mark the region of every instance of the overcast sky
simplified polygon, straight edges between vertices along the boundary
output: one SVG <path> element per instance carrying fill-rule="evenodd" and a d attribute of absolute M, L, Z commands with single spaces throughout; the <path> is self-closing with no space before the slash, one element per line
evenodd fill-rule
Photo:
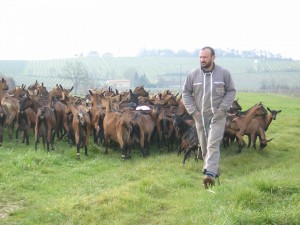
<path fill-rule="evenodd" d="M 184 49 L 190 51 L 208 45 L 215 48 L 245 50 L 259 49 L 295 59 L 300 61 L 300 15 L 297 1 L 293 0 L 278 1 L 254 0 L 154 0 L 145 1 L 141 0 L 0 0 L 0 8 L 0 59 L 51 59 L 71 57 L 82 52 L 84 56 L 91 51 L 97 51 L 100 55 L 106 52 L 110 52 L 117 56 L 136 56 L 141 49 L 163 49 L 168 48 L 174 50 Z"/>

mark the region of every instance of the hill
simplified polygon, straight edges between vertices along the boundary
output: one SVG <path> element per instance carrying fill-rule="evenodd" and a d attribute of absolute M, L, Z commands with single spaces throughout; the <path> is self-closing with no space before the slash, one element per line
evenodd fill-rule
<path fill-rule="evenodd" d="M 154 57 L 148 56 L 146 57 L 82 57 L 66 59 L 40 60 L 33 60 L 29 61 L 21 60 L 4 60 L 0 61 L 0 74 L 12 77 L 15 81 L 16 85 L 28 85 L 32 84 L 37 80 L 44 83 L 47 88 L 52 88 L 57 84 L 61 84 L 66 87 L 73 86 L 72 80 L 66 78 L 65 71 L 66 63 L 71 63 L 80 62 L 86 69 L 89 80 L 93 87 L 86 88 L 92 88 L 105 86 L 105 81 L 109 79 L 129 79 L 133 80 L 135 74 L 141 75 L 146 77 L 152 85 L 164 88 L 179 88 L 181 87 L 188 72 L 199 65 L 198 58 L 190 57 Z M 238 90 L 257 90 L 266 87 L 282 87 L 295 88 L 300 82 L 300 61 L 273 59 L 228 58 L 216 58 L 216 63 L 230 70 L 235 81 Z"/>

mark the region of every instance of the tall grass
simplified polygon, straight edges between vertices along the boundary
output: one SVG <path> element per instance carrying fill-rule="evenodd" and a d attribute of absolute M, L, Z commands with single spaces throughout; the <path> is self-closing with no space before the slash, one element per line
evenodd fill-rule
<path fill-rule="evenodd" d="M 59 143 L 55 143 L 55 150 L 47 153 L 40 144 L 36 152 L 31 139 L 29 146 L 9 140 L 6 133 L 3 146 L 0 150 L 0 224 L 173 224 L 300 224 L 300 181 L 299 172 L 300 152 L 298 146 L 300 122 L 299 112 L 300 100 L 283 96 L 265 94 L 239 93 L 237 97 L 244 110 L 261 101 L 271 109 L 282 110 L 276 121 L 273 121 L 267 132 L 267 137 L 275 139 L 262 151 L 244 148 L 241 154 L 237 154 L 236 144 L 230 149 L 221 149 L 221 169 L 220 184 L 208 190 L 203 189 L 201 181 L 203 161 L 195 162 L 192 156 L 183 168 L 182 163 L 183 155 L 179 156 L 174 152 L 165 151 L 161 156 L 155 145 L 152 146 L 151 155 L 145 159 L 141 157 L 138 150 L 134 150 L 132 160 L 122 161 L 120 150 L 110 149 L 108 155 L 104 155 L 104 149 L 91 144 L 89 148 L 89 156 L 76 160 L 76 148 L 68 146 L 65 140 Z"/>

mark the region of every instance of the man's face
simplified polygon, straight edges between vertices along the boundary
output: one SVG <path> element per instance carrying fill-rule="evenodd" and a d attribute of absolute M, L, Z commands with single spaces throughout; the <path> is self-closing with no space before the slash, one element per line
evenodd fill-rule
<path fill-rule="evenodd" d="M 199 55 L 200 59 L 200 63 L 202 68 L 205 69 L 207 69 L 211 67 L 213 63 L 214 59 L 214 56 L 211 56 L 211 52 L 210 49 L 204 49 L 206 50 L 201 50 Z"/>

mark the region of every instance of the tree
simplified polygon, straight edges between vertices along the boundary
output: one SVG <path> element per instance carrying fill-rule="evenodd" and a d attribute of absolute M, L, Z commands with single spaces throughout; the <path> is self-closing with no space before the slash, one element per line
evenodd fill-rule
<path fill-rule="evenodd" d="M 77 92 L 81 85 L 82 89 L 85 89 L 88 85 L 88 73 L 86 68 L 81 62 L 77 61 L 75 62 L 67 62 L 64 68 L 63 67 L 64 74 L 66 79 L 70 79 L 73 83 L 74 87 L 74 91 L 76 95 L 77 93 Z"/>
<path fill-rule="evenodd" d="M 138 73 L 136 71 L 134 75 L 133 74 L 133 79 L 131 81 L 132 86 L 134 86 L 134 87 L 139 85 L 140 81 L 140 78 Z"/>

